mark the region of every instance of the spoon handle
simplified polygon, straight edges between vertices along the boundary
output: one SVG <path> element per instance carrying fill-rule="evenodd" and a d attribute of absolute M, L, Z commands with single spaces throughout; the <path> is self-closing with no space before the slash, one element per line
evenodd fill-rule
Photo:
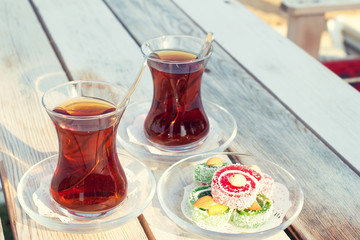
<path fill-rule="evenodd" d="M 205 41 L 200 52 L 199 53 L 196 58 L 198 59 L 202 58 L 208 54 L 211 48 L 212 43 L 213 39 L 214 39 L 213 34 L 212 32 L 209 32 L 206 37 Z"/>
<path fill-rule="evenodd" d="M 129 99 L 132 94 L 136 88 L 143 74 L 144 70 L 147 65 L 147 58 L 145 58 L 143 64 L 137 77 L 137 78 L 133 84 L 130 88 L 127 94 L 120 104 L 119 103 L 118 108 L 121 108 Z"/>

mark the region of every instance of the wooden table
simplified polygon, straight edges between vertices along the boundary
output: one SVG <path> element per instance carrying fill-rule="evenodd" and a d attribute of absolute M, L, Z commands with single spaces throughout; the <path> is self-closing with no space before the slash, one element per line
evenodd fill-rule
<path fill-rule="evenodd" d="M 235 0 L 141 0 L 137 1 L 113 0 L 51 0 L 0 0 L 0 99 L 1 103 L 0 120 L 0 145 L 1 177 L 12 228 L 15 239 L 195 239 L 199 238 L 184 231 L 169 220 L 160 207 L 156 198 L 140 217 L 111 231 L 95 234 L 74 234 L 58 232 L 43 227 L 28 217 L 18 202 L 16 192 L 19 181 L 27 169 L 44 158 L 57 152 L 57 138 L 53 125 L 40 103 L 40 99 L 45 90 L 61 82 L 77 79 L 99 80 L 130 85 L 135 78 L 143 61 L 139 46 L 144 40 L 166 34 L 183 34 L 204 37 L 207 31 L 215 32 L 214 52 L 203 78 L 202 93 L 204 99 L 212 100 L 225 107 L 236 118 L 238 134 L 227 150 L 252 153 L 281 165 L 297 178 L 304 191 L 305 200 L 302 212 L 288 229 L 295 239 L 357 239 L 360 235 L 360 175 L 360 94 L 294 44 L 274 31 Z M 147 71 L 130 102 L 152 97 L 152 86 L 150 75 Z M 150 168 L 159 176 L 166 166 L 150 164 Z M 271 239 L 288 239 L 283 232 Z"/>

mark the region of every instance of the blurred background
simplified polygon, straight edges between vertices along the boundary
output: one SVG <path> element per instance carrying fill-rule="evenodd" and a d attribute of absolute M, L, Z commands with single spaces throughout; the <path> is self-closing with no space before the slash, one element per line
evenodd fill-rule
<path fill-rule="evenodd" d="M 346 49 L 342 49 L 337 42 L 342 41 L 343 35 L 336 31 L 340 29 L 334 29 L 334 25 L 346 24 L 358 31 L 360 36 L 360 9 L 354 9 L 356 10 L 334 11 L 325 13 L 325 18 L 327 22 L 327 29 L 323 31 L 320 44 L 319 59 L 322 60 L 341 58 L 352 56 L 360 56 L 360 37 L 359 40 L 359 48 L 355 48 L 350 45 L 349 47 L 346 42 Z M 283 36 L 287 36 L 287 13 L 280 8 L 282 0 L 238 0 L 256 15 L 272 27 Z"/>
<path fill-rule="evenodd" d="M 321 34 L 319 50 L 317 59 L 336 74 L 347 82 L 357 90 L 360 91 L 360 4 L 357 4 L 359 8 L 343 7 L 350 9 L 339 11 L 334 7 L 331 11 L 325 12 L 325 28 Z M 271 26 L 275 30 L 286 38 L 288 29 L 288 20 L 289 14 L 281 6 L 283 2 L 297 2 L 301 4 L 326 5 L 328 0 L 236 0 L 244 5 L 257 16 Z M 339 0 L 340 4 L 347 5 Z"/>

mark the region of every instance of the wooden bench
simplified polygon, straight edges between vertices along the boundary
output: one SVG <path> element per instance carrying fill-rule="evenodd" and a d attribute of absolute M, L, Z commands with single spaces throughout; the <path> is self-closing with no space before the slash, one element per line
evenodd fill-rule
<path fill-rule="evenodd" d="M 285 11 L 288 15 L 288 30 L 287 37 L 311 55 L 317 58 L 319 50 L 321 35 L 326 26 L 325 17 L 326 12 L 334 11 L 351 10 L 360 8 L 360 0 L 282 0 L 281 9 Z"/>

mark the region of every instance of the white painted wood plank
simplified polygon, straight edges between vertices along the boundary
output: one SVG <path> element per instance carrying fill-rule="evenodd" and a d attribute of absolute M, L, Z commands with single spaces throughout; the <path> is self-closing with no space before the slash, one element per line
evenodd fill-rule
<path fill-rule="evenodd" d="M 59 83 L 68 81 L 61 66 L 28 1 L 22 0 L 14 1 L 0 0 L 0 87 L 1 91 L 0 98 L 1 107 L 0 116 L 0 158 L 2 164 L 1 175 L 6 201 L 9 207 L 9 212 L 14 229 L 14 239 L 21 239 L 127 239 L 147 239 L 137 219 L 112 231 L 92 235 L 86 234 L 72 234 L 50 231 L 29 218 L 21 208 L 16 200 L 16 191 L 17 185 L 24 172 L 32 165 L 57 151 L 57 139 L 53 125 L 40 103 L 41 96 L 46 89 Z"/>
<path fill-rule="evenodd" d="M 130 74 L 135 79 L 143 59 L 139 47 L 120 24 L 115 17 L 103 17 L 108 10 L 102 3 L 102 1 L 93 1 L 90 5 L 85 1 L 79 1 L 75 3 L 70 3 L 73 1 L 56 1 L 49 3 L 48 1 L 36 0 L 35 3 L 49 30 L 67 66 L 74 78 L 83 78 L 83 75 L 93 77 L 95 75 L 97 79 L 118 83 L 122 83 L 121 79 L 128 78 Z M 145 211 L 144 215 L 146 219 L 151 225 L 151 230 L 157 239 L 197 239 L 197 237 L 182 230 L 169 220 L 162 210 L 156 198 Z M 150 80 L 146 83 L 146 76 L 141 81 L 131 102 L 143 98 L 150 98 L 152 95 L 152 85 Z M 61 21 L 56 20 L 62 16 L 57 9 L 63 9 L 67 13 L 67 17 Z M 158 176 L 165 170 L 155 171 L 153 166 L 149 164 Z M 87 34 L 93 36 L 92 41 L 86 41 Z M 90 51 L 78 52 L 80 46 L 84 49 L 88 49 Z M 95 47 L 100 43 L 104 43 L 101 48 Z M 76 34 L 72 34 L 77 29 L 82 29 Z M 126 71 L 115 71 L 122 68 L 126 68 Z M 77 9 L 83 9 L 80 14 Z M 106 66 L 110 61 L 112 66 Z M 119 54 L 113 49 L 118 49 Z M 108 71 L 103 71 L 105 66 Z M 98 56 L 102 56 L 99 60 Z"/>
<path fill-rule="evenodd" d="M 102 80 L 129 86 L 134 82 L 143 62 L 143 57 L 139 47 L 126 30 L 101 0 L 82 1 L 62 0 L 51 1 L 43 0 L 34 0 L 39 12 L 43 19 L 73 78 L 83 80 Z M 144 98 L 148 98 L 152 96 L 152 85 L 151 81 L 146 81 L 150 76 L 145 74 L 134 94 L 134 98 L 137 100 Z"/>
<path fill-rule="evenodd" d="M 24 173 L 29 167 L 55 151 L 57 147 L 56 142 L 51 140 L 56 135 L 50 120 L 46 115 L 40 103 L 40 98 L 44 89 L 57 83 L 66 81 L 66 78 L 58 61 L 49 43 L 38 22 L 28 1 L 13 1 L 1 0 L 0 5 L 0 86 L 1 91 L 0 98 L 1 107 L 0 116 L 0 160 L 4 167 L 1 173 L 2 183 L 8 206 L 10 222 L 15 224 L 13 231 L 15 239 L 29 239 L 32 234 L 41 235 L 42 230 L 33 230 L 39 225 L 30 219 L 15 200 L 17 184 Z"/>
<path fill-rule="evenodd" d="M 310 166 L 318 165 L 322 167 L 324 172 L 328 172 L 329 178 L 333 173 L 339 181 L 345 177 L 356 180 L 353 175 L 336 171 L 336 169 L 344 168 L 329 151 L 323 150 L 325 149 L 302 124 L 293 119 L 272 97 L 267 95 L 261 87 L 236 64 L 227 55 L 217 44 L 217 51 L 214 55 L 209 65 L 210 73 L 206 75 L 206 79 L 204 83 L 204 92 L 211 96 L 216 96 L 220 104 L 228 107 L 236 116 L 239 127 L 239 136 L 232 146 L 236 149 L 250 149 L 254 153 L 263 153 L 271 158 L 284 164 L 287 169 L 294 167 L 302 170 L 295 173 L 303 185 L 307 185 L 306 177 L 314 175 L 307 172 L 309 166 L 303 162 L 304 158 L 310 158 L 317 162 Z M 169 2 L 159 1 L 142 1 L 138 2 L 116 1 L 119 6 L 120 17 L 129 16 L 122 20 L 134 36 L 142 41 L 160 33 L 173 33 L 194 34 L 198 35 L 203 34 L 200 29 L 175 9 L 170 13 L 164 10 L 169 10 Z M 331 208 L 332 213 L 338 213 L 338 207 L 332 208 L 334 199 L 329 199 L 324 186 L 319 190 L 317 184 L 321 185 L 329 181 L 322 179 L 318 183 L 312 184 L 306 189 L 308 196 L 318 198 L 325 208 Z M 313 210 L 318 210 L 317 202 L 308 201 L 303 212 L 303 217 L 297 221 L 297 225 L 307 225 L 309 219 L 319 223 Z M 358 196 L 352 185 L 357 185 L 357 181 L 351 181 L 349 189 L 354 190 L 351 196 Z M 313 236 L 313 230 L 306 228 L 308 236 Z M 139 14 L 132 14 L 136 11 L 144 14 L 138 19 Z M 149 30 L 141 32 L 136 31 L 144 28 Z M 149 17 L 149 12 L 155 16 Z M 264 37 L 260 33 L 258 37 Z M 264 102 L 256 102 L 255 99 Z M 347 197 L 344 202 L 348 203 Z M 256 118 L 259 122 L 254 122 Z M 352 210 L 356 210 L 356 205 Z"/>
<path fill-rule="evenodd" d="M 246 73 L 240 73 L 244 78 L 237 76 L 233 66 L 227 59 L 226 53 L 230 54 L 268 89 L 281 101 L 289 100 L 283 105 L 291 109 L 302 110 L 302 113 L 316 119 L 318 110 L 320 117 L 337 125 L 336 119 L 327 120 L 323 113 L 329 111 L 332 119 L 337 116 L 329 110 L 347 111 L 352 121 L 356 123 L 356 116 L 351 116 L 351 108 L 338 106 L 340 110 L 328 104 L 333 102 L 331 94 L 336 93 L 334 98 L 346 102 L 342 97 L 352 100 L 350 95 L 342 96 L 342 88 L 354 96 L 358 96 L 356 91 L 348 86 L 308 55 L 288 40 L 277 34 L 268 26 L 243 7 L 238 5 L 235 1 L 218 2 L 212 1 L 206 1 L 207 9 L 202 11 L 201 5 L 206 3 L 200 0 L 195 2 L 183 0 L 176 1 L 195 22 L 205 31 L 211 31 L 215 33 L 216 42 L 221 44 L 221 48 L 215 44 L 216 52 L 212 59 L 214 65 L 208 66 L 216 77 L 211 81 L 223 83 L 223 87 L 218 99 L 236 116 L 239 132 L 229 149 L 235 151 L 247 150 L 251 153 L 268 159 L 277 163 L 290 171 L 300 183 L 303 188 L 305 196 L 304 207 L 298 219 L 292 224 L 291 228 L 300 239 L 317 239 L 328 238 L 345 239 L 349 238 L 356 239 L 360 233 L 360 221 L 357 217 L 360 205 L 353 202 L 354 196 L 360 197 L 359 176 L 331 152 L 332 148 L 325 145 L 317 139 L 317 130 L 314 135 L 311 130 L 312 126 L 303 125 L 298 119 L 289 117 L 287 112 L 279 109 L 276 103 L 253 84 L 253 79 L 245 77 Z M 336 85 L 337 89 L 332 89 L 330 96 L 323 92 L 321 83 L 327 83 L 326 78 L 330 79 L 330 85 Z M 343 205 L 350 206 L 350 211 L 343 211 Z M 304 77 L 311 78 L 302 83 Z M 231 80 L 239 85 L 233 86 Z M 329 85 L 325 84 L 324 89 L 328 89 Z M 223 70 L 220 74 L 216 71 Z M 305 106 L 300 105 L 303 101 Z"/>
<path fill-rule="evenodd" d="M 51 2 L 39 0 L 36 0 L 35 3 L 56 45 L 73 77 L 81 79 L 87 78 L 108 81 L 122 84 L 124 83 L 129 86 L 135 78 L 142 64 L 143 58 L 140 48 L 114 16 L 108 15 L 109 9 L 104 5 L 102 1 L 91 1 L 90 5 L 88 1 L 78 1 L 74 4 L 73 1 L 55 1 Z M 166 235 L 162 232 L 153 231 L 154 224 L 151 229 L 157 239 L 166 239 L 170 236 L 171 239 L 182 239 L 188 234 L 180 229 L 164 215 L 155 215 L 157 222 L 161 223 L 159 227 L 166 226 L 169 233 Z M 136 101 L 147 98 L 148 100 L 152 95 L 152 84 L 148 70 L 141 80 L 139 85 L 130 101 Z M 151 214 L 154 212 L 162 211 L 159 205 L 153 202 L 143 214 L 148 222 Z M 59 21 L 63 14 L 63 12 L 67 12 L 66 17 Z M 93 36 L 89 42 L 87 36 Z M 57 9 L 62 9 L 61 13 Z"/>
<path fill-rule="evenodd" d="M 350 236 L 354 237 L 360 235 L 360 229 L 355 228 L 360 222 L 356 220 L 359 213 L 360 206 L 354 204 L 354 196 L 360 197 L 360 178 L 332 152 L 295 117 L 290 113 L 251 76 L 215 41 L 214 46 L 215 51 L 209 62 L 202 84 L 202 97 L 214 101 L 227 108 L 234 116 L 238 125 L 238 135 L 231 144 L 229 150 L 247 152 L 274 161 L 290 171 L 300 183 L 304 190 L 306 198 L 303 210 L 291 228 L 300 238 L 307 239 L 333 238 L 342 239 Z M 213 31 L 201 27 L 169 1 L 155 0 L 151 1 L 141 0 L 137 1 L 117 0 L 107 0 L 118 17 L 126 26 L 133 36 L 141 42 L 160 34 L 185 34 L 204 37 L 204 31 Z M 334 221 L 331 216 L 336 216 L 341 227 L 333 227 Z M 350 211 L 343 212 L 343 205 L 347 205 Z M 228 26 L 231 22 L 227 20 L 224 26 Z"/>
<path fill-rule="evenodd" d="M 126 76 L 133 71 L 130 70 L 124 73 L 121 71 L 114 73 L 114 69 L 108 68 L 108 71 L 103 71 L 104 64 L 111 61 L 117 68 L 126 67 L 133 70 L 137 73 L 138 68 L 139 56 L 142 58 L 139 48 L 127 35 L 126 31 L 122 27 L 115 18 L 104 18 L 103 15 L 108 10 L 92 2 L 92 6 L 88 6 L 88 2 L 80 1 L 70 4 L 70 1 L 55 1 L 50 4 L 48 1 L 36 0 L 35 2 L 41 15 L 44 19 L 49 30 L 69 70 L 75 78 L 80 77 L 82 72 L 87 72 L 90 70 L 94 73 L 85 75 L 95 76 L 102 80 L 117 82 L 124 76 Z M 198 239 L 198 237 L 184 231 L 169 220 L 161 208 L 156 197 L 150 206 L 144 212 L 145 217 L 149 223 L 154 234 L 157 239 Z M 151 97 L 150 87 L 143 81 L 139 84 L 142 97 Z M 153 164 L 149 164 L 158 178 L 165 168 L 163 167 L 159 169 Z M 61 16 L 57 9 L 66 9 L 67 17 L 61 21 L 56 20 Z M 124 55 L 116 57 L 112 48 L 124 50 Z M 112 41 L 113 45 L 106 44 L 100 49 L 93 47 L 102 42 L 109 42 Z M 105 34 L 100 34 L 101 30 L 105 28 L 109 30 L 114 31 L 113 35 Z M 288 239 L 285 233 L 280 233 L 273 239 Z M 89 35 L 93 36 L 92 41 L 85 41 L 82 35 Z M 79 52 L 78 49 L 80 46 L 84 49 L 91 49 L 91 54 L 87 51 Z M 103 61 L 94 61 L 98 55 L 102 55 Z M 71 35 L 77 29 L 81 29 L 81 32 L 76 35 Z M 76 9 L 82 9 L 81 14 Z M 126 62 L 121 59 L 126 57 Z M 73 56 L 75 51 L 77 56 Z M 63 38 L 64 34 L 68 37 Z M 88 12 L 92 13 L 90 16 Z"/>
<path fill-rule="evenodd" d="M 190 0 L 175 1 L 196 21 L 205 29 L 215 33 L 216 40 L 263 84 L 301 119 L 332 148 L 355 168 L 360 170 L 360 149 L 357 145 L 360 141 L 360 94 L 317 61 L 297 47 L 291 42 L 274 31 L 268 25 L 257 18 L 243 6 L 234 1 L 199 0 L 195 2 Z M 207 8 L 200 8 L 206 4 Z"/>

